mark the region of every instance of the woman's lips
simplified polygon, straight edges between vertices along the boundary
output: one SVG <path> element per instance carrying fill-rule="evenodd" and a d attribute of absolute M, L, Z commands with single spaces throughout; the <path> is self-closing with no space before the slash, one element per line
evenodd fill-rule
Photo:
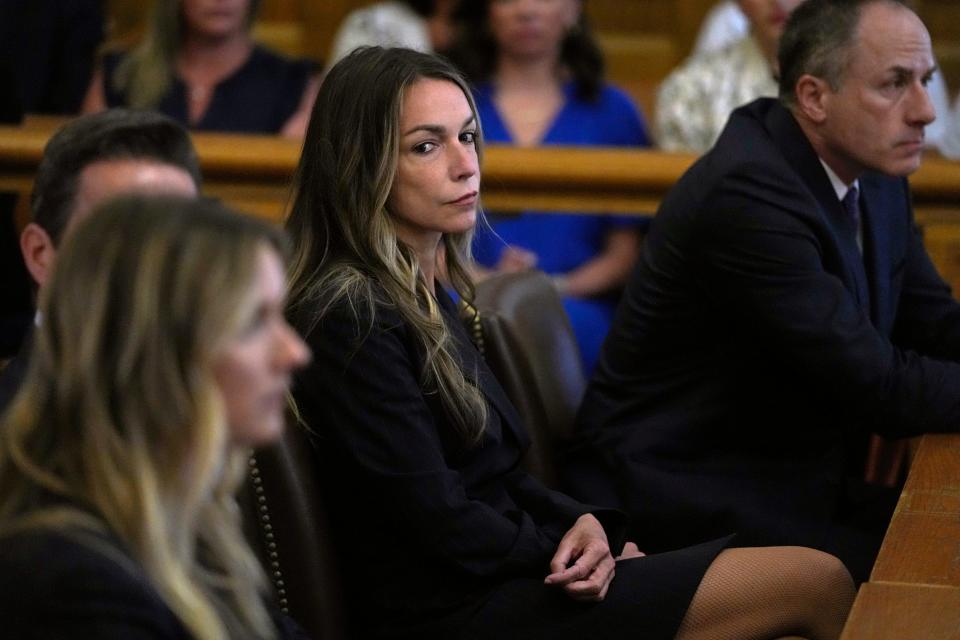
<path fill-rule="evenodd" d="M 470 205 L 475 203 L 477 198 L 478 192 L 474 191 L 464 195 L 459 198 L 448 202 L 447 204 L 458 205 Z"/>

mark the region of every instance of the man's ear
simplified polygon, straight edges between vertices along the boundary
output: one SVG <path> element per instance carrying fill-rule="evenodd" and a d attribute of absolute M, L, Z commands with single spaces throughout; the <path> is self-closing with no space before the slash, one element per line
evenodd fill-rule
<path fill-rule="evenodd" d="M 49 278 L 56 258 L 56 249 L 51 238 L 45 229 L 35 223 L 31 222 L 25 226 L 20 236 L 20 245 L 25 265 L 37 285 L 42 287 Z"/>
<path fill-rule="evenodd" d="M 795 90 L 797 108 L 807 119 L 817 124 L 821 124 L 826 119 L 827 109 L 827 103 L 832 93 L 831 89 L 826 81 L 808 74 L 803 74 L 796 83 Z"/>

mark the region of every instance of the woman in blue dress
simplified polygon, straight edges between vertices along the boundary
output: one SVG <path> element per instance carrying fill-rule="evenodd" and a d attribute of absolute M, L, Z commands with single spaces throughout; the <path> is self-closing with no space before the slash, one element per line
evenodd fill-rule
<path fill-rule="evenodd" d="M 643 120 L 627 94 L 603 82 L 603 56 L 587 28 L 580 0 L 484 1 L 462 3 L 458 15 L 462 37 L 453 57 L 473 82 L 475 98 L 486 141 L 519 145 L 650 146 Z M 638 255 L 642 220 L 600 215 L 539 212 L 516 215 L 490 215 L 490 229 L 478 229 L 473 251 L 478 264 L 497 271 L 513 271 L 535 267 L 553 276 L 575 330 L 586 374 L 592 370 L 612 318 L 619 290 Z"/>
<path fill-rule="evenodd" d="M 140 44 L 128 52 L 107 54 L 94 76 L 83 105 L 84 114 L 118 106 L 156 109 L 192 129 L 244 133 L 278 134 L 302 139 L 318 84 L 312 61 L 287 59 L 255 43 L 250 32 L 260 0 L 234 0 L 212 3 L 208 0 L 159 0 L 154 7 L 146 36 Z"/>

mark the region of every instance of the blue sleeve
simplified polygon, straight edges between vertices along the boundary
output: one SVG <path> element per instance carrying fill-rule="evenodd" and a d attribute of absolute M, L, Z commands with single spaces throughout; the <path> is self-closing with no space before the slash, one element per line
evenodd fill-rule
<path fill-rule="evenodd" d="M 610 129 L 611 140 L 607 144 L 626 147 L 650 147 L 651 143 L 646 124 L 642 114 L 629 95 L 617 87 L 606 86 L 601 96 L 605 120 L 611 124 Z M 648 216 L 642 217 L 629 215 L 627 216 L 604 216 L 604 222 L 610 229 L 623 228 L 635 228 L 643 233 L 647 232 L 652 218 Z"/>
<path fill-rule="evenodd" d="M 650 147 L 651 143 L 646 123 L 639 109 L 634 103 L 631 97 L 622 90 L 612 86 L 607 86 L 603 90 L 601 97 L 605 120 L 610 123 L 610 134 L 612 138 L 608 143 L 616 146 L 639 147 Z"/>

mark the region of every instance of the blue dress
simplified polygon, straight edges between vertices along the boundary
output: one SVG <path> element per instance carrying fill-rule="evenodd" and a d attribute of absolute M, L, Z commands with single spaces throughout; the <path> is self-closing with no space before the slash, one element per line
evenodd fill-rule
<path fill-rule="evenodd" d="M 249 58 L 239 69 L 216 85 L 209 106 L 197 123 L 189 123 L 186 86 L 181 79 L 175 77 L 168 92 L 160 101 L 155 109 L 194 130 L 244 133 L 274 134 L 279 132 L 290 117 L 297 111 L 307 84 L 313 72 L 313 62 L 289 59 L 256 45 Z M 127 106 L 126 97 L 114 83 L 115 70 L 126 54 L 112 54 L 104 57 L 104 91 L 108 107 Z"/>
<path fill-rule="evenodd" d="M 611 229 L 627 226 L 640 227 L 643 223 L 632 217 L 561 213 L 524 212 L 518 215 L 487 214 L 491 229 L 478 226 L 473 247 L 475 260 L 483 266 L 494 267 L 506 245 L 518 246 L 534 252 L 538 257 L 537 267 L 549 274 L 564 274 L 592 259 L 603 250 L 606 237 Z M 604 86 L 595 102 L 577 97 L 574 82 L 564 85 L 565 102 L 542 140 L 543 145 L 561 145 L 647 147 L 650 142 L 644 122 L 630 98 L 618 88 Z M 599 355 L 600 347 L 612 321 L 618 295 L 608 295 L 603 297 L 581 298 L 566 297 L 563 302 L 577 338 L 585 373 L 589 376 Z M 473 89 L 486 143 L 513 143 L 512 137 L 494 104 L 494 90 L 490 83 L 482 83 Z"/>

